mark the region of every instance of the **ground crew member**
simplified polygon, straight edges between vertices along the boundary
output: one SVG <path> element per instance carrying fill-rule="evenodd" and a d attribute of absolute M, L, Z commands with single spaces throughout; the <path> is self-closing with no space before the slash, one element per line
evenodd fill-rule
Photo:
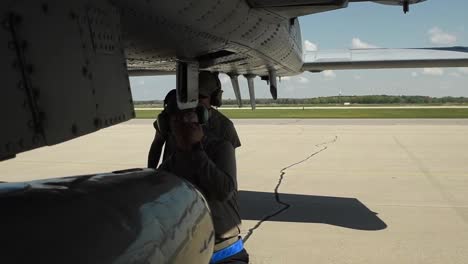
<path fill-rule="evenodd" d="M 242 145 L 241 144 L 237 132 L 231 120 L 211 106 L 220 107 L 222 104 L 222 95 L 223 91 L 221 88 L 221 84 L 217 74 L 205 71 L 199 73 L 199 103 L 204 105 L 209 111 L 209 118 L 208 123 L 206 126 L 206 132 L 215 136 L 226 140 L 231 143 L 234 149 Z"/>
<path fill-rule="evenodd" d="M 186 110 L 179 110 L 177 106 L 177 100 L 174 96 L 168 103 L 166 108 L 170 121 L 170 130 L 174 137 L 176 144 L 176 151 L 161 164 L 158 170 L 165 170 L 185 179 L 198 187 L 205 197 L 211 209 L 215 232 L 215 244 L 214 253 L 210 263 L 248 263 L 249 257 L 243 246 L 242 240 L 239 235 L 241 220 L 239 213 L 237 197 L 238 193 L 237 188 L 235 150 L 231 143 L 218 137 L 207 137 L 200 123 L 200 117 L 207 116 L 199 113 L 201 108 Z M 204 111 L 208 111 L 202 107 Z"/>
<path fill-rule="evenodd" d="M 154 121 L 153 125 L 156 131 L 155 136 L 152 143 L 149 151 L 147 165 L 148 163 L 148 168 L 152 168 L 156 169 L 160 159 L 162 152 L 164 144 L 166 144 L 164 149 L 163 160 L 165 160 L 172 152 L 174 141 L 172 137 L 167 128 L 162 124 L 157 124 L 163 122 L 164 114 L 159 114 L 157 120 Z M 166 96 L 163 104 L 165 110 L 167 102 L 170 97 L 176 97 L 176 90 L 171 90 Z"/>
<path fill-rule="evenodd" d="M 204 127 L 204 131 L 207 136 L 212 137 L 212 136 L 226 140 L 231 143 L 234 148 L 241 146 L 240 140 L 236 130 L 231 120 L 211 106 L 219 107 L 222 103 L 222 92 L 221 85 L 217 73 L 202 71 L 199 75 L 199 103 L 203 105 L 208 109 L 209 117 L 208 122 Z M 148 154 L 148 168 L 156 168 L 162 152 L 163 145 L 166 143 L 163 157 L 163 161 L 171 154 L 175 151 L 173 139 L 168 131 L 161 131 L 160 127 L 157 125 L 158 121 L 155 121 L 154 125 L 156 130 L 156 133 Z M 171 90 L 166 96 L 164 103 L 169 96 L 175 96 L 176 90 Z M 161 119 L 159 115 L 157 119 Z"/>

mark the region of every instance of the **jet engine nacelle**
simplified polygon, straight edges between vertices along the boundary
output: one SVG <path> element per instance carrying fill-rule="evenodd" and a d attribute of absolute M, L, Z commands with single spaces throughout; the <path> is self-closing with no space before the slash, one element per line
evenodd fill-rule
<path fill-rule="evenodd" d="M 151 169 L 134 169 L 111 173 L 42 180 L 28 182 L 0 183 L 0 225 L 2 229 L 0 237 L 1 263 L 60 263 L 77 264 L 84 263 L 95 264 L 158 263 L 208 263 L 212 255 L 214 243 L 214 230 L 207 202 L 198 190 L 188 182 L 174 175 L 161 171 L 157 172 Z"/>

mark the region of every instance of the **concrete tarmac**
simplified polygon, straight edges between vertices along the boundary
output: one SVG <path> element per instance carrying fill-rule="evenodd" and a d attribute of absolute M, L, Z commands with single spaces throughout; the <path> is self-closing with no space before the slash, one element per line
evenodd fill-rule
<path fill-rule="evenodd" d="M 245 244 L 251 256 L 251 263 L 468 263 L 468 120 L 453 119 L 433 120 L 350 119 L 316 120 L 276 120 L 234 120 L 243 145 L 237 149 L 238 177 Z M 134 120 L 52 147 L 47 147 L 21 154 L 17 158 L 0 163 L 0 181 L 16 181 L 76 175 L 145 166 L 148 149 L 154 135 L 151 120 Z"/>

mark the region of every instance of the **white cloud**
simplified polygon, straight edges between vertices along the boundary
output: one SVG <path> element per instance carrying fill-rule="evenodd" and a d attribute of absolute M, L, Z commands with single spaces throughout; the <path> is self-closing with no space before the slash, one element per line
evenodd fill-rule
<path fill-rule="evenodd" d="M 302 76 L 298 77 L 298 82 L 302 84 L 308 83 L 310 81 L 308 79 Z"/>
<path fill-rule="evenodd" d="M 462 68 L 458 68 L 458 71 L 464 74 L 468 74 L 468 67 L 460 67 Z"/>
<path fill-rule="evenodd" d="M 282 89 L 284 90 L 285 94 L 293 94 L 295 91 L 296 90 L 296 86 L 294 85 L 284 85 Z"/>
<path fill-rule="evenodd" d="M 286 76 L 281 78 L 282 81 L 293 84 L 306 84 L 310 82 L 310 80 L 303 75 L 304 76 Z"/>
<path fill-rule="evenodd" d="M 331 80 L 336 78 L 336 73 L 332 70 L 326 70 L 322 72 L 322 74 L 325 78 L 327 80 Z"/>
<path fill-rule="evenodd" d="M 416 72 L 412 72 L 411 75 L 413 77 L 417 77 L 420 75 Z"/>
<path fill-rule="evenodd" d="M 449 73 L 449 76 L 454 77 L 458 77 L 456 78 L 461 77 L 461 74 L 457 72 L 453 72 Z"/>
<path fill-rule="evenodd" d="M 424 68 L 422 73 L 426 75 L 440 76 L 444 75 L 444 70 L 441 68 Z"/>
<path fill-rule="evenodd" d="M 305 39 L 304 44 L 305 51 L 317 51 L 318 49 L 318 45 L 308 40 L 306 40 Z"/>
<path fill-rule="evenodd" d="M 371 44 L 367 43 L 363 41 L 358 38 L 353 38 L 352 41 L 352 49 L 363 49 L 374 48 L 378 48 L 378 46 Z"/>
<path fill-rule="evenodd" d="M 431 43 L 435 44 L 444 45 L 450 45 L 456 43 L 457 39 L 458 38 L 454 35 L 449 33 L 444 32 L 443 30 L 438 27 L 433 27 L 427 32 L 430 36 Z"/>

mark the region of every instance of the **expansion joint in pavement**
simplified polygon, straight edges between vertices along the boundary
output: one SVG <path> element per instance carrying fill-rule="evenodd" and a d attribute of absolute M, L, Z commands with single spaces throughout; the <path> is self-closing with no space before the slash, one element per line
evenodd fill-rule
<path fill-rule="evenodd" d="M 417 157 L 410 149 L 410 148 L 406 146 L 395 136 L 392 137 L 396 143 L 407 155 L 414 163 L 418 168 L 419 170 L 425 177 L 434 188 L 434 189 L 438 191 L 443 198 L 450 206 L 460 218 L 463 221 L 468 224 L 468 216 L 464 213 L 464 209 L 462 207 L 456 206 L 456 200 L 453 196 L 436 177 L 430 171 L 425 165 L 422 160 Z"/>
<path fill-rule="evenodd" d="M 320 143 L 315 145 L 315 147 L 321 147 L 320 149 L 312 153 L 304 159 L 298 162 L 292 164 L 280 170 L 280 176 L 276 186 L 274 190 L 275 197 L 275 201 L 280 205 L 280 208 L 269 214 L 265 216 L 253 227 L 249 229 L 247 233 L 243 239 L 243 242 L 246 243 L 255 230 L 259 228 L 262 224 L 264 222 L 280 214 L 288 209 L 292 205 L 281 200 L 279 190 L 287 170 L 292 167 L 296 166 L 307 161 L 311 158 L 324 151 L 328 149 L 328 145 L 336 142 L 339 136 L 335 136 L 333 140 L 328 141 Z"/>

